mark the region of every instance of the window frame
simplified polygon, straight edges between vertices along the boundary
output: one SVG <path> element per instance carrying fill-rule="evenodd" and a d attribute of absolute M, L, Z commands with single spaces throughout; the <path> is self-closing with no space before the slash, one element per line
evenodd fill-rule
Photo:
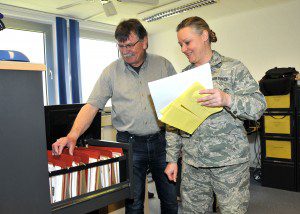
<path fill-rule="evenodd" d="M 45 105 L 54 105 L 59 103 L 58 88 L 57 90 L 58 85 L 57 74 L 58 73 L 57 68 L 56 39 L 55 20 L 50 20 L 40 23 L 35 20 L 27 19 L 22 19 L 18 17 L 5 17 L 4 21 L 6 28 L 11 29 L 29 31 L 36 32 L 40 32 L 44 34 L 44 51 L 46 71 L 45 70 L 46 92 L 46 101 Z M 114 33 L 112 29 L 104 30 L 93 30 L 100 26 L 95 26 L 89 27 L 84 25 L 84 23 L 80 23 L 79 26 L 80 34 L 80 38 L 98 40 L 113 42 L 115 43 Z M 71 97 L 71 89 L 67 85 L 67 97 Z M 67 34 L 69 34 L 69 25 L 68 30 Z M 117 54 L 119 58 L 119 50 Z M 81 81 L 81 77 L 79 77 L 79 81 Z M 83 102 L 82 97 L 81 98 L 81 102 Z M 69 79 L 70 75 L 66 78 Z"/>
<path fill-rule="evenodd" d="M 94 31 L 82 28 L 80 28 L 80 38 L 87 39 L 95 40 L 99 40 L 103 41 L 112 42 L 116 44 L 116 41 L 114 37 L 114 32 L 104 32 Z M 81 75 L 81 71 L 80 69 L 80 74 L 79 81 L 82 82 Z M 120 56 L 119 53 L 118 49 L 116 48 L 118 58 Z M 81 102 L 83 102 L 83 96 L 81 96 Z M 81 94 L 82 92 L 82 85 L 81 87 Z"/>
<path fill-rule="evenodd" d="M 47 105 L 56 104 L 57 97 L 56 94 L 55 86 L 56 78 L 54 66 L 54 55 L 53 34 L 52 25 L 50 24 L 44 24 L 31 21 L 17 19 L 17 18 L 6 17 L 3 21 L 8 29 L 20 30 L 36 32 L 39 32 L 44 34 L 44 53 L 45 59 L 44 59 L 46 67 L 45 75 L 46 89 L 46 97 Z"/>

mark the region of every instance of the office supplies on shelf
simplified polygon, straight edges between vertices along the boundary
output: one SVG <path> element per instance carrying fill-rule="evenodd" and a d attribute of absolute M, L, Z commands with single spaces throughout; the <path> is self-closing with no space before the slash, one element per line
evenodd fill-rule
<path fill-rule="evenodd" d="M 0 61 L 16 61 L 25 62 L 29 62 L 29 59 L 22 53 L 18 51 L 10 50 L 0 50 Z"/>

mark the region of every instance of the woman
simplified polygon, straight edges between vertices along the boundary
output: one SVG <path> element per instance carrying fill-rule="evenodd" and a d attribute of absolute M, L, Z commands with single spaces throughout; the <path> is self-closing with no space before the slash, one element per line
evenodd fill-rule
<path fill-rule="evenodd" d="M 205 120 L 195 131 L 192 135 L 183 135 L 178 131 L 174 129 L 167 131 L 167 160 L 169 163 L 166 168 L 165 172 L 170 180 L 176 181 L 177 171 L 177 159 L 182 149 L 183 162 L 181 188 L 181 194 L 183 213 L 204 213 L 211 212 L 213 200 L 213 192 L 215 192 L 221 213 L 246 213 L 249 201 L 249 167 L 250 153 L 248 140 L 243 125 L 243 119 L 256 120 L 260 118 L 266 107 L 266 103 L 264 97 L 259 91 L 258 85 L 251 75 L 248 70 L 240 61 L 223 56 L 211 49 L 211 42 L 216 42 L 217 38 L 215 34 L 204 20 L 198 17 L 191 17 L 182 21 L 177 27 L 177 35 L 181 50 L 186 56 L 191 64 L 183 70 L 187 70 L 210 62 L 214 89 L 199 90 L 199 94 L 207 94 L 209 95 L 198 99 L 199 104 L 208 107 L 223 107 L 222 111 L 212 115 Z"/>

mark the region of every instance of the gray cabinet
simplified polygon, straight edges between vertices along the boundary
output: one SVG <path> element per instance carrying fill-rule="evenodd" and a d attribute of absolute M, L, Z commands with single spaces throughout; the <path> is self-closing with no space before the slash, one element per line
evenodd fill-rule
<path fill-rule="evenodd" d="M 56 203 L 50 205 L 49 178 L 47 159 L 45 124 L 43 97 L 42 76 L 42 72 L 45 68 L 44 65 L 19 62 L 8 62 L 0 61 L 0 141 L 1 145 L 0 154 L 0 213 L 8 213 L 12 214 L 23 213 L 37 214 L 58 213 L 68 214 L 85 213 L 124 199 L 133 197 L 132 180 L 132 149 L 130 144 L 119 144 L 97 140 L 91 141 L 91 144 L 112 147 L 114 146 L 123 148 L 124 153 L 124 157 L 120 157 L 120 161 L 121 179 L 121 183 L 110 187 Z"/>
<path fill-rule="evenodd" d="M 42 72 L 45 68 L 44 65 L 19 62 L 0 62 L 0 139 L 1 143 L 0 156 L 0 167 L 1 171 L 0 182 L 0 213 L 29 213 L 33 214 L 50 213 L 51 209 L 49 198 L 49 188 L 46 149 L 46 144 L 43 101 Z"/>

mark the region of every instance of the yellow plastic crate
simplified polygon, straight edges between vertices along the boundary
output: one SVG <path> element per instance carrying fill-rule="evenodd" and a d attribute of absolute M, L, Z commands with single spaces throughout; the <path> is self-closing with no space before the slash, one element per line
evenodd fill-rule
<path fill-rule="evenodd" d="M 267 104 L 267 108 L 271 109 L 274 108 L 290 108 L 290 94 L 286 94 L 288 95 L 281 95 L 269 96 L 265 96 L 265 97 Z"/>
<path fill-rule="evenodd" d="M 276 115 L 268 116 L 270 115 L 265 115 L 264 118 L 264 125 L 265 133 L 268 134 L 291 134 L 290 119 L 290 115 Z"/>
<path fill-rule="evenodd" d="M 266 140 L 266 157 L 269 158 L 273 158 L 288 159 L 292 159 L 291 145 L 291 141 L 272 140 Z"/>

